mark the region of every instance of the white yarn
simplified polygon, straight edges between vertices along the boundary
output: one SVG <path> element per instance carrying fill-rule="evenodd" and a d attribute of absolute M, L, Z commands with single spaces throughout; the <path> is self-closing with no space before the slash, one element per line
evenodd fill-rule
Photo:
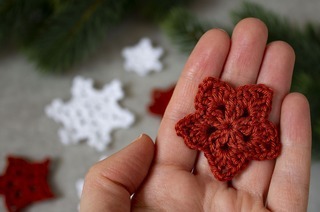
<path fill-rule="evenodd" d="M 87 79 L 79 76 L 74 78 L 73 85 L 71 89 L 72 99 L 66 103 L 59 99 L 55 99 L 50 105 L 46 107 L 45 111 L 47 115 L 57 122 L 62 123 L 63 127 L 58 132 L 61 142 L 66 145 L 77 143 L 85 139 L 89 146 L 93 147 L 99 151 L 103 151 L 107 145 L 111 142 L 111 138 L 110 134 L 114 128 L 128 128 L 134 121 L 134 115 L 127 110 L 120 107 L 117 101 L 123 98 L 124 94 L 121 88 L 121 82 L 115 79 L 110 84 L 106 84 L 100 91 L 93 88 L 93 79 Z"/>
<path fill-rule="evenodd" d="M 141 76 L 145 76 L 150 72 L 152 71 L 159 72 L 161 71 L 163 67 L 160 61 L 159 60 L 162 54 L 163 54 L 163 50 L 161 47 L 153 48 L 152 45 L 151 40 L 148 38 L 142 38 L 139 42 L 139 43 L 134 46 L 130 47 L 127 47 L 123 49 L 122 54 L 125 59 L 125 63 L 124 66 L 125 70 L 130 72 L 131 71 L 135 72 L 139 75 Z"/>

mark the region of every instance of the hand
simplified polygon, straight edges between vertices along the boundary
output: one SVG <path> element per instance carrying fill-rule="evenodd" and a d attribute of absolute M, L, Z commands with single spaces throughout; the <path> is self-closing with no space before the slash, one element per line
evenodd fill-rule
<path fill-rule="evenodd" d="M 148 136 L 142 135 L 134 142 L 124 149 L 105 160 L 100 162 L 92 167 L 86 177 L 81 203 L 81 211 L 191 211 L 306 211 L 307 207 L 310 174 L 311 134 L 309 106 L 305 97 L 297 93 L 288 94 L 290 88 L 295 56 L 292 48 L 286 43 L 279 41 L 266 45 L 267 39 L 267 28 L 260 20 L 249 18 L 238 23 L 234 30 L 231 40 L 225 31 L 217 29 L 212 29 L 202 36 L 189 58 L 178 82 L 174 93 L 161 123 L 155 145 Z M 186 115 L 194 111 L 194 99 L 198 86 L 206 76 L 221 77 L 222 80 L 230 83 L 234 86 L 239 86 L 245 84 L 262 83 L 272 88 L 274 92 L 272 111 L 270 115 L 270 120 L 280 127 L 282 147 L 281 155 L 275 160 L 269 161 L 252 161 L 247 168 L 230 182 L 221 182 L 216 180 L 212 174 L 204 155 L 188 148 L 180 137 L 176 135 L 175 124 Z M 133 199 L 129 197 L 134 193 Z"/>

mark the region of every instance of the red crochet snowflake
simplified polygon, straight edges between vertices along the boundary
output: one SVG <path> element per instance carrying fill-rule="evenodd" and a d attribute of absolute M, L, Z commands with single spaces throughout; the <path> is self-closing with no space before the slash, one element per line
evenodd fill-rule
<path fill-rule="evenodd" d="M 152 97 L 153 101 L 149 106 L 149 111 L 154 114 L 156 115 L 163 116 L 167 106 L 170 100 L 174 90 L 175 86 L 171 86 L 170 88 L 162 90 L 163 89 L 154 89 L 152 93 Z"/>
<path fill-rule="evenodd" d="M 0 178 L 0 194 L 5 196 L 5 200 L 6 206 L 9 212 L 17 212 L 33 202 L 44 200 L 50 198 L 54 196 L 50 189 L 48 183 L 47 185 L 48 168 L 50 161 L 48 159 L 43 162 L 39 163 L 30 163 L 25 160 L 21 158 L 13 157 L 8 157 L 8 163 L 6 171 Z"/>
<path fill-rule="evenodd" d="M 207 77 L 199 86 L 198 92 L 195 98 L 195 113 L 190 114 L 179 121 L 176 125 L 176 129 L 177 135 L 182 137 L 189 148 L 204 152 L 210 166 L 212 172 L 217 179 L 221 181 L 229 181 L 248 165 L 250 160 L 268 160 L 276 158 L 280 154 L 281 146 L 277 129 L 268 119 L 269 114 L 271 110 L 273 91 L 263 84 L 251 85 L 245 85 L 237 88 L 233 88 L 226 83 L 211 77 Z"/>

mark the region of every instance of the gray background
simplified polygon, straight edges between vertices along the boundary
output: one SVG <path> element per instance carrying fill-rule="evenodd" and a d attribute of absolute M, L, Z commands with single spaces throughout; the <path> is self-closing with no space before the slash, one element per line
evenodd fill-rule
<path fill-rule="evenodd" d="M 5 167 L 5 159 L 8 154 L 21 155 L 36 161 L 48 156 L 52 158 L 50 181 L 57 198 L 52 200 L 35 204 L 29 207 L 27 211 L 76 211 L 79 200 L 76 193 L 75 184 L 76 180 L 83 177 L 90 166 L 98 160 L 101 155 L 109 155 L 117 151 L 125 146 L 142 132 L 146 133 L 155 138 L 160 119 L 147 113 L 145 108 L 150 101 L 149 97 L 151 89 L 155 87 L 167 87 L 175 83 L 186 60 L 187 56 L 178 52 L 158 27 L 140 22 L 128 21 L 114 30 L 95 54 L 87 61 L 74 68 L 71 73 L 65 76 L 58 76 L 46 75 L 39 73 L 34 65 L 21 54 L 14 51 L 5 52 L 0 55 L 0 173 Z M 106 151 L 100 153 L 84 144 L 78 145 L 63 146 L 58 139 L 57 132 L 60 125 L 45 116 L 44 108 L 55 98 L 69 99 L 72 80 L 75 75 L 80 75 L 92 78 L 103 84 L 110 82 L 114 78 L 120 79 L 123 83 L 126 94 L 125 100 L 121 101 L 121 105 L 127 108 L 136 115 L 136 122 L 132 127 L 126 130 L 118 130 L 113 133 L 113 142 Z M 140 77 L 134 73 L 124 72 L 121 51 L 123 47 L 137 43 L 141 37 L 150 37 L 153 43 L 166 49 L 162 61 L 165 67 L 163 72 L 151 74 L 146 77 Z M 300 24 L 306 21 L 320 21 L 320 0 L 276 0 L 262 1 L 254 0 L 262 5 L 278 13 L 290 18 L 294 23 Z M 236 9 L 241 5 L 241 1 L 231 0 L 200 0 L 191 8 L 201 18 L 231 26 L 230 11 Z M 309 204 L 309 211 L 318 211 L 320 207 L 319 197 L 320 193 L 320 162 L 313 162 L 312 167 L 311 186 Z M 4 211 L 2 199 L 0 205 L 0 211 Z"/>

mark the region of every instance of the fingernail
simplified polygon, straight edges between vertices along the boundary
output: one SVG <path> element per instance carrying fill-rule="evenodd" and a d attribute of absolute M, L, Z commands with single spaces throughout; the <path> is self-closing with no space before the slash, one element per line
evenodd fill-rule
<path fill-rule="evenodd" d="M 215 28 L 217 29 L 228 34 L 229 33 L 225 30 L 221 28 Z"/>
<path fill-rule="evenodd" d="M 140 136 L 136 138 L 133 142 L 143 139 L 146 141 L 150 140 L 154 143 L 156 142 L 146 134 L 144 133 L 143 133 L 139 135 Z"/>
<path fill-rule="evenodd" d="M 132 141 L 132 143 L 133 143 L 141 139 L 144 135 L 143 133 L 141 134 L 137 137 L 137 138 Z"/>
<path fill-rule="evenodd" d="M 138 138 L 139 139 L 140 139 L 146 134 L 142 133 L 141 133 Z"/>

